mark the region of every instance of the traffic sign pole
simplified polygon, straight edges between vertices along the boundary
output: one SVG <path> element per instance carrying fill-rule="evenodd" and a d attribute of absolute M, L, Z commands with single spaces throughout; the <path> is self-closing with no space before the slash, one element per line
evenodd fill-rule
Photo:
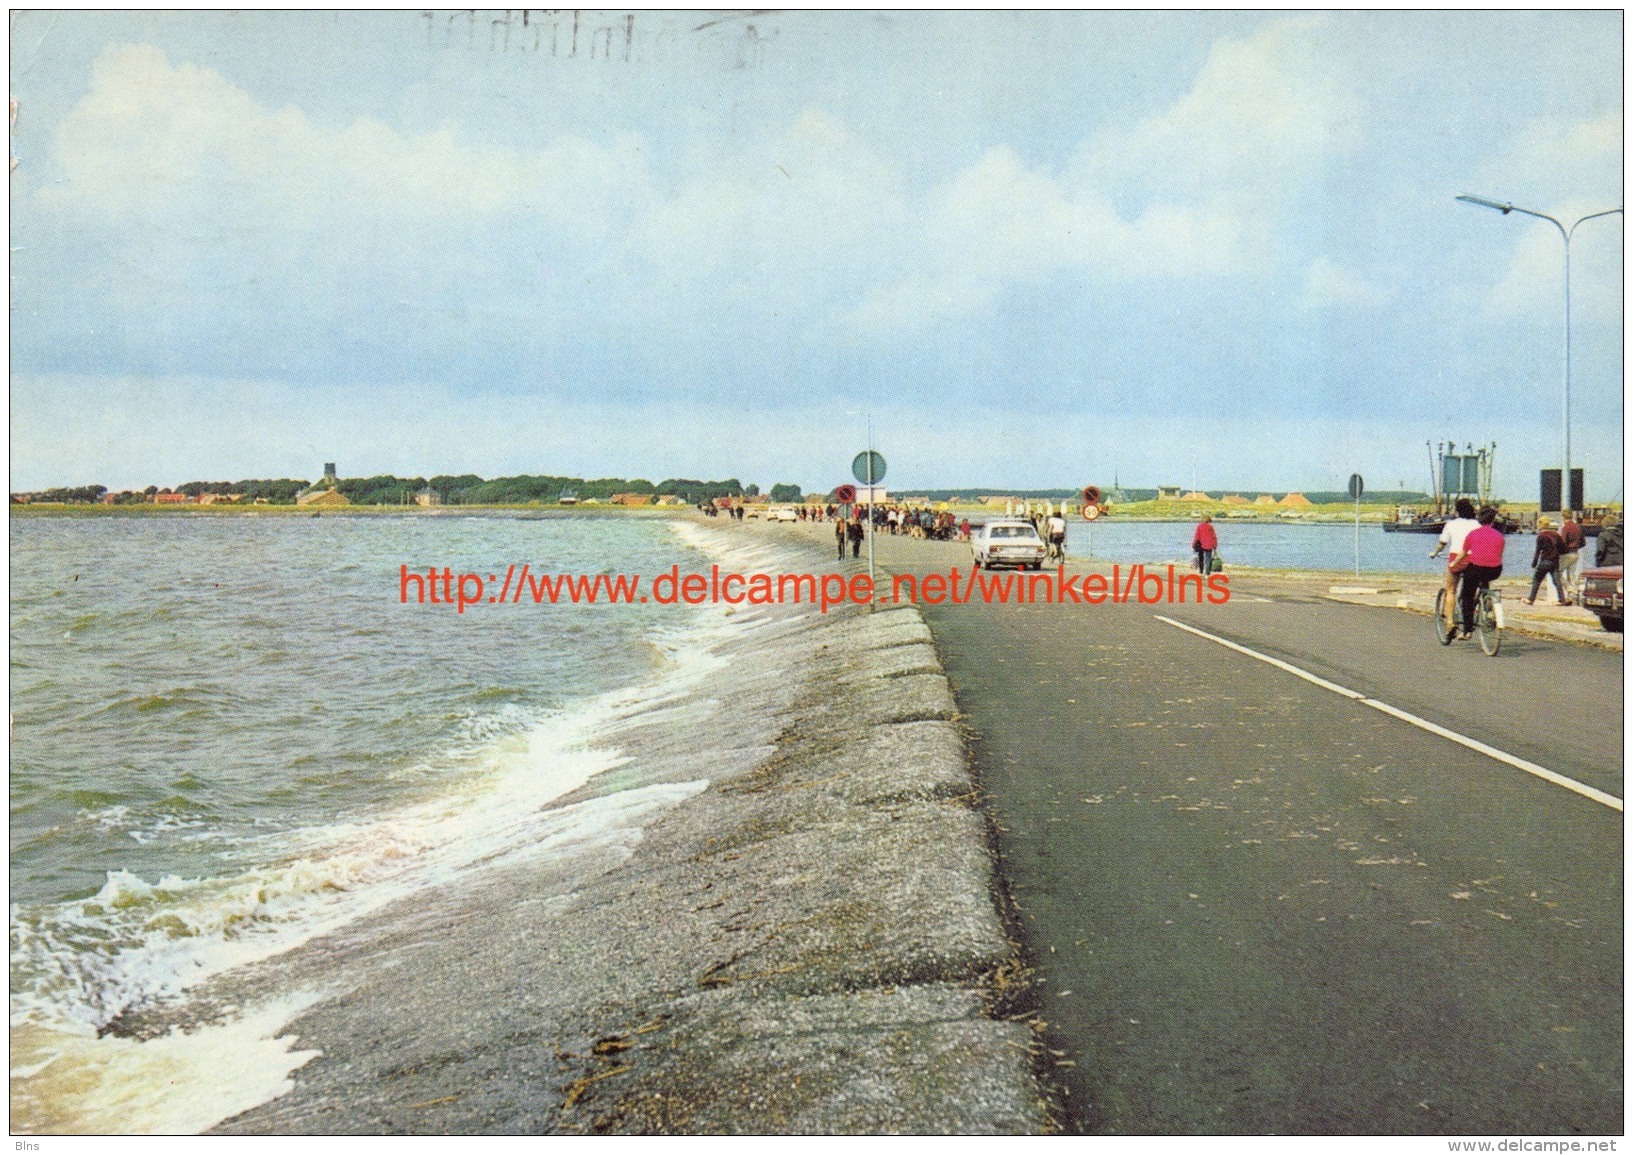
<path fill-rule="evenodd" d="M 874 468 L 873 433 L 870 415 L 868 422 L 868 519 L 867 532 L 869 563 L 870 591 L 874 586 L 875 565 L 874 560 L 874 520 L 873 516 L 874 488 L 873 476 Z"/>
<path fill-rule="evenodd" d="M 873 532 L 874 528 L 873 521 L 874 490 L 878 481 L 882 480 L 886 472 L 886 464 L 884 458 L 873 450 L 872 422 L 870 417 L 868 421 L 868 449 L 853 460 L 852 467 L 853 476 L 868 485 L 866 534 L 868 539 L 870 585 L 875 579 Z"/>
<path fill-rule="evenodd" d="M 1351 476 L 1349 484 L 1349 491 L 1355 503 L 1354 512 L 1354 559 L 1355 576 L 1360 577 L 1359 552 L 1360 530 L 1359 515 L 1359 507 L 1362 494 L 1364 490 L 1364 482 L 1362 476 L 1357 473 Z"/>

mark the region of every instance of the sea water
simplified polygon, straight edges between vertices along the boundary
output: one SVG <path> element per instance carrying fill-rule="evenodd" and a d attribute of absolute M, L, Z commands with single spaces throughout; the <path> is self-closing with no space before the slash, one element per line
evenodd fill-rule
<path fill-rule="evenodd" d="M 708 785 L 703 781 L 634 788 L 613 802 L 563 812 L 544 805 L 621 761 L 616 745 L 598 741 L 635 711 L 664 709 L 684 685 L 717 673 L 709 644 L 732 625 L 717 608 L 649 605 L 486 605 L 468 610 L 401 600 L 401 566 L 503 574 L 512 562 L 554 572 L 651 574 L 707 566 L 696 527 L 675 520 L 434 516 L 306 517 L 19 518 L 11 523 L 11 1086 L 14 1129 L 25 1131 L 194 1131 L 279 1093 L 311 1054 L 278 1030 L 318 994 L 296 990 L 202 1030 L 140 1041 L 117 1030 L 121 1014 L 180 997 L 212 976 L 277 955 L 406 896 L 527 853 L 562 853 L 594 837 L 627 844 L 655 814 Z"/>
<path fill-rule="evenodd" d="M 1237 566 L 1308 571 L 1353 571 L 1358 563 L 1362 574 L 1444 574 L 1445 552 L 1432 561 L 1428 555 L 1438 544 L 1438 535 L 1382 531 L 1376 523 L 1362 523 L 1358 535 L 1353 524 L 1331 523 L 1298 524 L 1237 521 L 1221 518 L 1214 521 L 1220 556 L 1228 570 Z M 1190 563 L 1195 522 L 1118 521 L 1115 517 L 1088 524 L 1080 519 L 1069 519 L 1067 546 L 1070 555 L 1126 563 Z M 1527 572 L 1536 537 L 1528 533 L 1508 536 L 1504 563 L 1508 573 Z M 1593 556 L 1591 542 L 1586 555 Z"/>

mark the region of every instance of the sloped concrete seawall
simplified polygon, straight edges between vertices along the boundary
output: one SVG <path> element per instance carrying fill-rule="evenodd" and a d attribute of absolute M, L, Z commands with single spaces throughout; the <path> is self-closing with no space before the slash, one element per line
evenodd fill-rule
<path fill-rule="evenodd" d="M 728 674 L 629 722 L 615 740 L 631 760 L 552 805 L 570 809 L 706 779 L 709 784 L 647 822 L 633 847 L 586 846 L 582 854 L 508 866 L 396 907 L 279 962 L 275 988 L 323 987 L 328 993 L 287 1028 L 323 1054 L 295 1072 L 293 1091 L 217 1126 L 224 1133 L 1040 1133 L 1051 1126 L 1033 1066 L 1039 1043 L 1024 1018 L 1008 1019 L 1022 967 L 999 914 L 995 866 L 948 685 L 918 610 L 845 608 L 822 616 L 803 608 L 768 609 L 718 648 Z M 711 719 L 704 744 L 675 718 L 700 712 Z M 777 546 L 810 567 L 817 548 L 783 537 Z M 753 526 L 706 530 L 748 542 L 770 533 Z"/>

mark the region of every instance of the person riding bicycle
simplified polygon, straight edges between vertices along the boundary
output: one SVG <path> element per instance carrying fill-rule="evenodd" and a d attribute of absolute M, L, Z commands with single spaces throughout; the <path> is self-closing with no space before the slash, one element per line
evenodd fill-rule
<path fill-rule="evenodd" d="M 1493 525 L 1498 511 L 1491 505 L 1480 508 L 1477 517 L 1479 526 L 1469 533 L 1464 542 L 1464 552 L 1459 565 L 1463 578 L 1460 598 L 1463 626 L 1461 637 L 1466 639 L 1472 636 L 1475 617 L 1475 605 L 1482 591 L 1494 580 L 1501 575 L 1505 537 Z"/>
<path fill-rule="evenodd" d="M 1439 555 L 1442 549 L 1449 547 L 1445 580 L 1445 626 L 1448 632 L 1453 628 L 1458 586 L 1462 574 L 1460 570 L 1453 568 L 1463 554 L 1467 535 L 1479 527 L 1473 502 L 1468 497 L 1460 497 L 1455 502 L 1456 517 L 1446 523 L 1435 550 L 1428 555 L 1432 559 Z"/>
<path fill-rule="evenodd" d="M 1051 513 L 1046 522 L 1047 538 L 1050 548 L 1050 555 L 1063 561 L 1065 555 L 1064 546 L 1067 529 L 1067 524 L 1063 515 Z"/>

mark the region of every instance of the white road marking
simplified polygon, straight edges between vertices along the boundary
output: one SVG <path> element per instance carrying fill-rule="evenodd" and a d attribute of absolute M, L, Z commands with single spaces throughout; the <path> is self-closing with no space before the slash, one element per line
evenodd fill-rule
<path fill-rule="evenodd" d="M 1153 615 L 1160 621 L 1275 667 L 1320 687 L 1365 705 L 1529 774 L 1569 790 L 1619 812 L 1624 812 L 1623 800 L 1568 777 L 1426 720 L 1401 709 L 1326 680 L 1293 665 L 1162 615 Z"/>

